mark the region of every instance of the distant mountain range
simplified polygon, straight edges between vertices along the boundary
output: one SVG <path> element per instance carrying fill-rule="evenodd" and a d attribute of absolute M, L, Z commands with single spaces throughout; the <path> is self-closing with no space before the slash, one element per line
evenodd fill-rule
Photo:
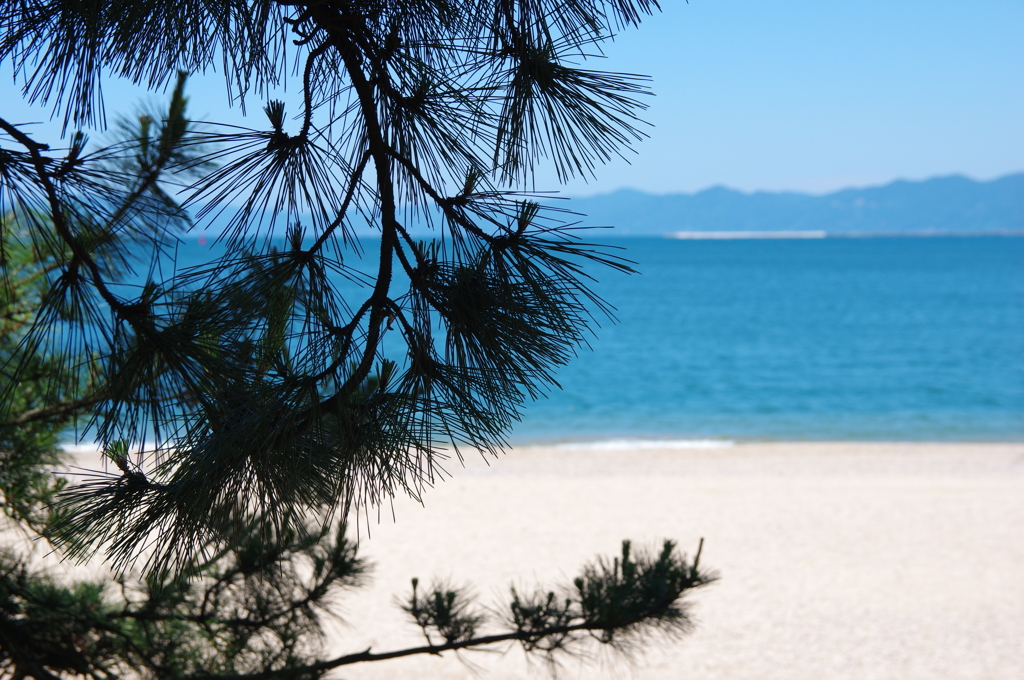
<path fill-rule="evenodd" d="M 592 197 L 549 201 L 554 206 L 585 215 L 580 221 L 585 226 L 615 226 L 614 230 L 592 236 L 600 239 L 617 236 L 745 237 L 818 238 L 830 236 L 962 234 L 967 235 L 1004 233 L 1024 236 L 1024 172 L 980 183 L 962 176 L 940 177 L 918 182 L 898 181 L 879 187 L 843 190 L 824 195 L 784 192 L 762 192 L 746 193 L 724 187 L 715 187 L 691 194 L 654 195 L 627 189 Z M 222 232 L 230 218 L 226 213 L 210 221 L 194 234 Z M 405 226 L 418 238 L 435 236 L 436 232 L 413 220 Z M 378 236 L 379 231 L 357 218 L 352 226 L 359 235 Z"/>
<path fill-rule="evenodd" d="M 564 207 L 586 215 L 585 225 L 614 225 L 616 236 L 644 236 L 686 232 L 823 232 L 840 235 L 940 232 L 945 233 L 1014 232 L 1024 234 L 1024 172 L 985 182 L 978 182 L 962 176 L 941 177 L 918 182 L 898 181 L 879 187 L 843 190 L 824 195 L 796 193 L 742 192 L 723 187 L 715 187 L 692 194 L 653 195 L 633 190 L 626 190 L 565 202 Z"/>

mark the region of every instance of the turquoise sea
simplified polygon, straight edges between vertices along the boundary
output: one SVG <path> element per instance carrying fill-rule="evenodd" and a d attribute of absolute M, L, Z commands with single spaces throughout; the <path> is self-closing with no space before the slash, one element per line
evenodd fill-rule
<path fill-rule="evenodd" d="M 603 323 L 586 349 L 557 375 L 563 389 L 529 405 L 510 438 L 514 444 L 649 439 L 675 440 L 821 440 L 1024 441 L 1024 238 L 895 238 L 741 240 L 674 240 L 655 238 L 605 238 L 642 273 L 630 276 L 597 270 L 596 291 L 617 309 L 618 324 Z M 211 248 L 190 237 L 182 246 L 178 262 L 198 262 Z"/>

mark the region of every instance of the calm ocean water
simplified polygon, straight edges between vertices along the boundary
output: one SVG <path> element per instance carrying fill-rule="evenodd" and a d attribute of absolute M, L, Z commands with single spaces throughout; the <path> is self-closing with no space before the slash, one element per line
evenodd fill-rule
<path fill-rule="evenodd" d="M 1024 238 L 882 238 L 868 239 L 695 241 L 621 240 L 642 276 L 602 277 L 601 293 L 618 308 L 620 325 L 600 329 L 593 353 L 585 352 L 559 375 L 564 391 L 532 406 L 514 437 L 520 441 L 620 437 L 770 439 L 1024 440 Z"/>
<path fill-rule="evenodd" d="M 640 276 L 598 271 L 597 292 L 617 308 L 618 325 L 602 324 L 588 349 L 557 375 L 563 389 L 531 404 L 510 437 L 513 443 L 646 439 L 699 440 L 1024 440 L 1024 238 L 875 238 L 853 239 L 692 241 L 621 238 L 606 241 L 624 248 L 623 255 L 636 262 Z M 182 247 L 180 261 L 196 262 L 211 251 L 190 238 Z"/>

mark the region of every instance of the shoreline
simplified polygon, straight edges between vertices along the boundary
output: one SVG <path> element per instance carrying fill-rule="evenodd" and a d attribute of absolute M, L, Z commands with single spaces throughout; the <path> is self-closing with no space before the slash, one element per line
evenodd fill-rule
<path fill-rule="evenodd" d="M 496 456 L 469 447 L 460 450 L 461 460 L 451 447 L 438 447 L 440 470 L 438 487 L 461 476 L 526 475 L 618 474 L 635 472 L 641 474 L 730 474 L 757 475 L 907 474 L 932 476 L 947 474 L 1024 474 L 1024 441 L 754 441 L 718 439 L 641 439 L 637 438 L 510 445 Z M 84 471 L 110 470 L 113 464 L 103 458 L 95 446 L 78 444 L 64 448 L 73 458 L 59 473 L 71 474 L 73 480 Z"/>
<path fill-rule="evenodd" d="M 673 441 L 661 446 L 649 441 L 643 446 L 632 446 L 630 442 L 582 444 L 536 445 L 510 447 L 502 457 L 483 456 L 484 467 L 467 455 L 463 466 L 452 460 L 447 467 L 455 480 L 461 475 L 570 475 L 578 473 L 613 475 L 624 474 L 682 475 L 691 476 L 712 475 L 775 476 L 891 475 L 896 474 L 933 476 L 967 474 L 1024 474 L 1024 442 L 916 442 L 800 441 L 754 442 L 710 440 L 695 446 L 679 446 Z"/>

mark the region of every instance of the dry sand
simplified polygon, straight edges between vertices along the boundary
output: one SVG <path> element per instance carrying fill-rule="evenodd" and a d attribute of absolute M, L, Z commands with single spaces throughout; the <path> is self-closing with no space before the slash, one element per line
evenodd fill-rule
<path fill-rule="evenodd" d="M 427 493 L 424 507 L 402 500 L 378 524 L 375 518 L 361 544 L 364 555 L 377 562 L 373 585 L 342 601 L 348 626 L 338 631 L 336 651 L 386 650 L 423 641 L 394 605 L 395 594 L 408 592 L 410 576 L 474 583 L 484 602 L 504 601 L 509 584 L 566 582 L 596 553 L 615 554 L 624 538 L 651 545 L 672 537 L 690 554 L 704 536 L 702 563 L 721 572 L 722 580 L 693 595 L 697 631 L 679 641 L 658 641 L 631 667 L 603 654 L 582 662 L 568 659 L 559 677 L 717 680 L 962 679 L 1024 679 L 1024 444 L 751 443 L 706 450 L 639 448 L 520 448 L 488 466 L 478 459 L 452 468 L 453 477 Z M 526 662 L 517 647 L 502 654 L 474 653 L 398 660 L 343 668 L 334 675 L 354 680 L 486 678 L 500 680 L 550 677 L 542 664 Z"/>
<path fill-rule="evenodd" d="M 692 595 L 697 631 L 678 641 L 655 640 L 632 666 L 605 652 L 565 663 L 558 676 L 565 679 L 720 680 L 1024 680 L 1024 444 L 742 443 L 726 448 L 692 449 L 642 446 L 635 443 L 597 447 L 524 447 L 488 464 L 478 457 L 450 465 L 453 477 L 426 492 L 424 507 L 402 497 L 379 519 L 361 522 L 361 552 L 377 564 L 371 585 L 350 594 L 337 603 L 345 622 L 332 629 L 329 643 L 334 653 L 419 646 L 423 639 L 395 605 L 395 595 L 408 593 L 410 576 L 472 584 L 485 603 L 505 601 L 509 584 L 565 584 L 596 554 L 615 555 L 625 537 L 651 547 L 670 537 L 691 555 L 701 537 L 706 540 L 701 563 L 720 571 L 722 580 Z M 337 669 L 330 677 L 354 680 L 520 680 L 551 677 L 547 669 L 512 645 L 501 652 L 409 658 Z"/>

